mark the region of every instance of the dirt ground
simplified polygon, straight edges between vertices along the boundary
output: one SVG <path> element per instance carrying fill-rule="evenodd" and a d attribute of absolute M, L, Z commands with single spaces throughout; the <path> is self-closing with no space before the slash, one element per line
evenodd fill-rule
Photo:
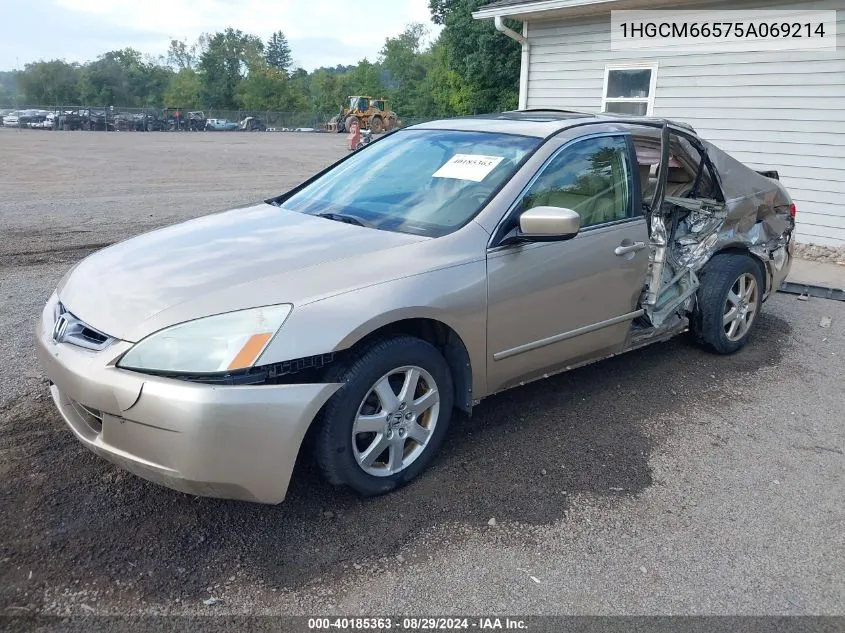
<path fill-rule="evenodd" d="M 154 227 L 263 199 L 281 191 L 344 154 L 343 137 L 324 134 L 59 133 L 0 129 L 0 472 L 0 614 L 172 613 L 395 614 L 405 613 L 642 614 L 845 614 L 845 427 L 845 303 L 776 295 L 767 303 L 751 344 L 732 358 L 703 353 L 684 337 L 486 399 L 469 419 L 458 419 L 432 469 L 408 488 L 380 499 L 362 500 L 322 483 L 307 458 L 297 467 L 288 500 L 276 507 L 198 498 L 172 492 L 122 472 L 81 447 L 54 412 L 35 361 L 31 333 L 39 309 L 68 267 L 91 251 Z"/>

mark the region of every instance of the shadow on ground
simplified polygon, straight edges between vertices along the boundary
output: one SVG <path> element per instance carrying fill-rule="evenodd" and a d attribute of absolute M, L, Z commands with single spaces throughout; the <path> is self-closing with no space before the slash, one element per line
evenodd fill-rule
<path fill-rule="evenodd" d="M 672 417 L 673 425 L 682 426 L 689 406 L 718 406 L 718 390 L 765 365 L 777 365 L 789 325 L 766 313 L 760 318 L 756 338 L 740 353 L 729 358 L 706 354 L 683 337 L 500 394 L 479 404 L 472 417 L 455 419 L 443 452 L 428 472 L 405 490 L 367 501 L 323 484 L 307 459 L 298 465 L 287 501 L 276 507 L 191 497 L 166 490 L 118 470 L 82 448 L 60 422 L 46 394 L 27 399 L 2 412 L 1 467 L 8 482 L 0 498 L 0 560 L 0 606 L 19 605 L 37 609 L 45 587 L 93 584 L 150 600 L 205 597 L 205 587 L 223 582 L 240 567 L 270 587 L 295 587 L 342 572 L 343 565 L 390 554 L 444 523 L 484 525 L 493 516 L 500 523 L 547 524 L 562 518 L 571 494 L 622 495 L 636 494 L 652 484 L 648 461 L 652 445 L 642 430 L 658 417 Z"/>

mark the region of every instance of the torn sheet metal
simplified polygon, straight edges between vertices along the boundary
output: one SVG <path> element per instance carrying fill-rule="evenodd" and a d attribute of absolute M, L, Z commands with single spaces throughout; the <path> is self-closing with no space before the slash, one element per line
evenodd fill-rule
<path fill-rule="evenodd" d="M 648 282 L 641 302 L 652 325 L 660 328 L 676 313 L 686 313 L 693 309 L 698 283 L 697 274 L 717 251 L 737 247 L 749 250 L 764 264 L 767 289 L 776 289 L 786 276 L 789 260 L 788 245 L 794 225 L 792 200 L 780 182 L 757 173 L 705 140 L 697 149 L 688 139 L 674 136 L 667 142 L 664 129 L 661 154 L 665 161 L 668 148 L 668 174 L 680 161 L 697 174 L 688 188 L 674 195 L 663 195 L 658 181 L 650 212 L 651 264 Z M 643 165 L 641 153 L 656 151 L 645 141 L 638 150 L 638 158 Z M 711 184 L 714 177 L 722 196 Z"/>
<path fill-rule="evenodd" d="M 775 251 L 784 248 L 794 226 L 794 220 L 791 214 L 792 200 L 779 182 L 761 175 L 738 161 L 707 141 L 701 141 L 714 168 L 725 199 L 723 206 L 703 204 L 701 209 L 692 211 L 679 225 L 673 254 L 678 263 L 696 270 L 700 269 L 716 251 L 732 246 L 745 246 L 765 261 L 770 261 Z"/>

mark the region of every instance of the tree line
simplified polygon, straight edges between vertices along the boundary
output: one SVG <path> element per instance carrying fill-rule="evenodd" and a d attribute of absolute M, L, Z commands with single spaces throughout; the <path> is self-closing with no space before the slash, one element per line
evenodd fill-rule
<path fill-rule="evenodd" d="M 294 65 L 291 47 L 282 31 L 275 32 L 266 42 L 254 35 L 231 28 L 201 35 L 194 43 L 172 40 L 166 53 L 158 57 L 145 56 L 131 48 L 106 52 L 95 60 L 82 64 L 58 60 L 32 62 L 16 73 L 0 73 L 0 104 L 12 102 L 45 105 L 113 105 L 117 107 L 178 107 L 188 109 L 236 109 L 336 113 L 347 95 L 359 94 L 389 98 L 392 108 L 405 118 L 429 118 L 513 109 L 517 106 L 520 59 L 519 45 L 496 31 L 490 22 L 474 20 L 470 14 L 486 0 L 429 0 L 433 22 L 443 27 L 435 41 L 428 42 L 429 29 L 425 24 L 411 23 L 397 36 L 387 38 L 376 60 L 307 71 Z"/>

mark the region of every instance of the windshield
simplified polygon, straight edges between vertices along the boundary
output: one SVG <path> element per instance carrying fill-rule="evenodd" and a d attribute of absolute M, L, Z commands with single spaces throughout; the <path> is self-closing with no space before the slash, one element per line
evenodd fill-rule
<path fill-rule="evenodd" d="M 504 134 L 441 130 L 405 130 L 393 134 L 362 150 L 279 204 L 285 209 L 360 224 L 371 228 L 436 237 L 447 234 L 466 224 L 480 209 L 495 190 L 513 174 L 522 158 L 540 144 L 540 139 Z"/>

